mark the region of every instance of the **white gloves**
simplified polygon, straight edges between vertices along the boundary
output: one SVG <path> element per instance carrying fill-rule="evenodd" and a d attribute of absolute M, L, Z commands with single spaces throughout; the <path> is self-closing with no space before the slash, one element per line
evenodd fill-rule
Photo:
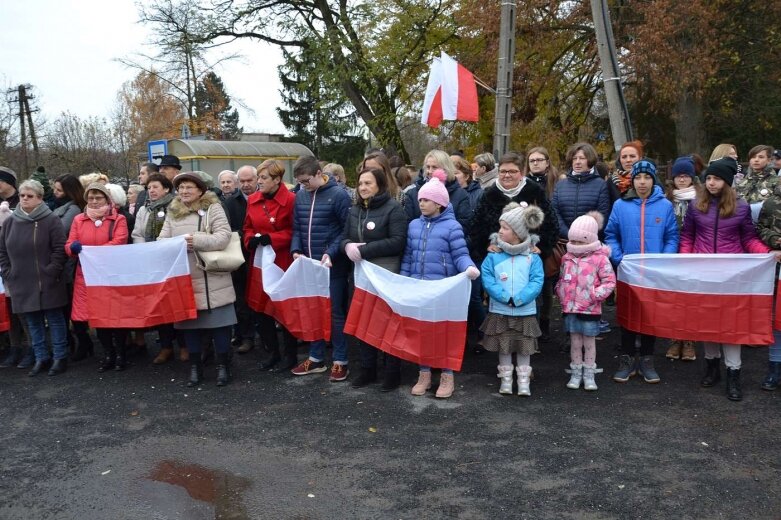
<path fill-rule="evenodd" d="M 477 279 L 480 275 L 481 274 L 479 269 L 478 269 L 474 266 L 469 266 L 465 271 L 466 276 L 471 280 L 473 280 Z"/>

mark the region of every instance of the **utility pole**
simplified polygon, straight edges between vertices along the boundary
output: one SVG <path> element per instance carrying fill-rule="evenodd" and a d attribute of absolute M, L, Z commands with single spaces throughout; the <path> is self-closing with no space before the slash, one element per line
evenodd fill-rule
<path fill-rule="evenodd" d="M 30 108 L 29 100 L 35 97 L 27 92 L 33 86 L 25 84 L 21 84 L 15 89 L 8 90 L 7 93 L 11 95 L 16 94 L 18 99 L 11 99 L 10 102 L 18 102 L 19 106 L 20 138 L 20 144 L 22 152 L 23 166 L 23 170 L 21 173 L 21 179 L 26 179 L 29 175 L 29 167 L 27 143 L 27 129 L 29 131 L 34 153 L 34 159 L 37 165 L 39 161 L 39 150 L 34 125 L 32 119 L 32 113 L 39 110 Z M 27 127 L 25 124 L 25 118 L 27 122 Z"/>
<path fill-rule="evenodd" d="M 622 88 L 615 48 L 615 42 L 607 4 L 607 0 L 590 0 L 590 2 L 603 78 L 603 83 L 606 95 L 609 119 L 615 150 L 618 151 L 623 144 L 633 139 L 630 119 Z"/>
<path fill-rule="evenodd" d="M 498 64 L 496 98 L 493 153 L 497 161 L 507 152 L 510 142 L 512 105 L 512 86 L 515 49 L 515 38 L 516 0 L 502 0 L 501 8 L 499 53 Z"/>

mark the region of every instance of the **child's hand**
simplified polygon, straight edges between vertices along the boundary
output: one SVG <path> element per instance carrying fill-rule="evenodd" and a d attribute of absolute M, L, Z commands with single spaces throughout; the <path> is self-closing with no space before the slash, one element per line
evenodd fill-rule
<path fill-rule="evenodd" d="M 497 245 L 493 245 L 493 244 L 488 246 L 487 251 L 490 253 L 497 253 L 502 251 L 500 247 Z"/>
<path fill-rule="evenodd" d="M 324 254 L 321 259 L 321 263 L 324 267 L 328 268 L 332 267 L 332 262 L 329 255 L 328 254 Z"/>
<path fill-rule="evenodd" d="M 477 279 L 480 275 L 480 271 L 474 266 L 469 266 L 465 271 L 466 276 L 471 280 L 473 280 Z"/>
<path fill-rule="evenodd" d="M 516 307 L 515 303 L 512 298 L 511 296 L 508 302 L 508 305 L 512 307 Z"/>

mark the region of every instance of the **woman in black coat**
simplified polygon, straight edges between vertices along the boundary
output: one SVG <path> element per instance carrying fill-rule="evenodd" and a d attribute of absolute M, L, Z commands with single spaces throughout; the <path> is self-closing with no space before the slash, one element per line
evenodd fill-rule
<path fill-rule="evenodd" d="M 401 259 L 406 243 L 408 222 L 406 215 L 401 205 L 389 196 L 386 176 L 382 170 L 373 168 L 361 170 L 356 191 L 356 202 L 351 208 L 345 228 L 345 236 L 341 245 L 348 258 L 354 262 L 365 260 L 380 266 L 394 273 L 399 273 Z M 353 387 L 358 388 L 368 385 L 377 379 L 376 365 L 378 349 L 360 340 L 360 345 L 362 372 L 353 382 Z M 399 387 L 401 366 L 399 359 L 385 353 L 385 368 L 381 391 L 389 391 Z"/>
<path fill-rule="evenodd" d="M 20 203 L 5 222 L 0 233 L 0 267 L 5 285 L 12 296 L 12 311 L 23 316 L 27 323 L 36 361 L 29 375 L 33 377 L 51 365 L 48 375 L 52 376 L 64 372 L 67 364 L 67 329 L 63 309 L 68 299 L 63 272 L 66 256 L 64 248 L 66 237 L 60 220 L 43 201 L 44 188 L 37 180 L 27 180 L 19 186 Z M 47 322 L 54 353 L 53 366 L 46 344 L 46 330 Z"/>

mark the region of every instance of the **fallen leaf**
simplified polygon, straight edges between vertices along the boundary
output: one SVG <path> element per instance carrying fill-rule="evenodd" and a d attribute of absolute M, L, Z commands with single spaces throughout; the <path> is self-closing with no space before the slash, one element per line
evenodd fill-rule
<path fill-rule="evenodd" d="M 131 416 L 137 416 L 139 415 L 139 411 L 137 410 L 135 410 L 130 413 Z"/>
<path fill-rule="evenodd" d="M 110 468 L 109 470 L 107 470 L 101 473 L 101 475 L 106 475 L 111 472 Z"/>
<path fill-rule="evenodd" d="M 625 488 L 625 485 L 618 485 L 618 489 L 620 489 L 620 490 Z"/>
<path fill-rule="evenodd" d="M 368 430 L 370 432 L 375 433 L 377 432 L 377 428 L 375 427 L 369 427 Z"/>
<path fill-rule="evenodd" d="M 315 498 L 315 495 L 310 493 L 307 496 L 310 498 Z"/>
<path fill-rule="evenodd" d="M 705 442 L 701 442 L 701 445 L 706 447 L 710 446 Z"/>

